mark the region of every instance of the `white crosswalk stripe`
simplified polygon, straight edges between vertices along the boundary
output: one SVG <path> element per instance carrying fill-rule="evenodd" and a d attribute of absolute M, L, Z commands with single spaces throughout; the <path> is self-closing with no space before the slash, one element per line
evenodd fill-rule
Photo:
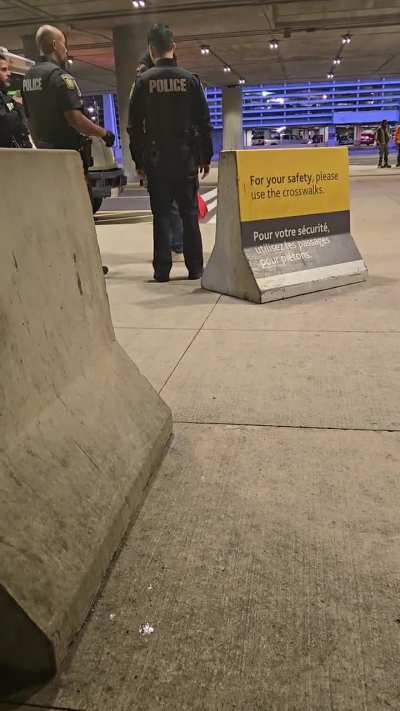
<path fill-rule="evenodd" d="M 216 215 L 218 188 L 215 188 L 202 195 L 203 198 L 207 204 L 208 210 L 208 215 L 204 222 L 204 223 L 209 224 L 216 224 Z"/>

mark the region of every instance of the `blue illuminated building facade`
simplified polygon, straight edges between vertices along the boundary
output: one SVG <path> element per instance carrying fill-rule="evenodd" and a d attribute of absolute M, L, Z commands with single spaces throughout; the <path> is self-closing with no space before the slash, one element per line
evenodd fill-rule
<path fill-rule="evenodd" d="M 318 129 L 323 132 L 324 139 L 334 141 L 341 131 L 347 131 L 356 144 L 363 128 L 375 126 L 385 118 L 394 125 L 400 118 L 400 78 L 311 82 L 245 86 L 242 90 L 243 128 L 250 136 L 251 130 L 275 130 L 284 128 L 288 131 L 312 131 Z M 94 108 L 93 117 L 119 135 L 118 103 L 115 95 L 111 94 L 84 97 L 86 108 Z M 222 89 L 218 87 L 206 87 L 206 94 L 210 110 L 216 154 L 218 154 L 222 144 L 223 113 L 222 104 Z M 122 159 L 120 145 L 115 150 L 118 161 Z M 246 145 L 251 145 L 248 140 Z"/>
<path fill-rule="evenodd" d="M 243 125 L 244 129 L 277 127 L 284 126 L 290 127 L 325 126 L 350 124 L 357 125 L 377 123 L 385 118 L 392 122 L 399 122 L 400 96 L 400 79 L 391 79 L 312 82 L 269 86 L 265 85 L 243 87 Z M 222 129 L 222 90 L 218 88 L 207 88 L 206 92 L 211 114 L 214 129 Z"/>

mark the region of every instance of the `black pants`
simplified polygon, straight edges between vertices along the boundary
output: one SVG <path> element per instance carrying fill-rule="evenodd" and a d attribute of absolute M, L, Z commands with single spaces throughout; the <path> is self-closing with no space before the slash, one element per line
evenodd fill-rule
<path fill-rule="evenodd" d="M 398 146 L 398 153 L 397 162 L 397 166 L 400 166 L 400 143 Z"/>
<path fill-rule="evenodd" d="M 171 231 L 171 210 L 173 201 L 176 201 L 183 224 L 183 250 L 186 267 L 190 273 L 199 273 L 203 267 L 203 257 L 202 242 L 198 219 L 198 205 L 197 200 L 198 182 L 197 178 L 171 179 L 167 177 L 155 176 L 149 176 L 148 187 L 154 220 L 153 234 L 154 238 L 154 256 L 153 263 L 155 274 L 159 277 L 165 277 L 169 275 L 172 264 L 170 239 Z"/>
<path fill-rule="evenodd" d="M 389 149 L 388 144 L 384 143 L 386 144 L 379 144 L 379 165 L 388 165 L 389 153 Z"/>

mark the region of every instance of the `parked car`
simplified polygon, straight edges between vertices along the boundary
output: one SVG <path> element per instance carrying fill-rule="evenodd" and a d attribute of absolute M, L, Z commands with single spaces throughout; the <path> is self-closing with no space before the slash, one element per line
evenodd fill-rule
<path fill-rule="evenodd" d="M 339 145 L 352 145 L 354 144 L 354 140 L 350 135 L 346 134 L 343 134 L 338 136 L 337 141 Z"/>
<path fill-rule="evenodd" d="M 360 145 L 363 146 L 370 146 L 374 144 L 375 142 L 375 131 L 371 130 L 366 130 L 361 133 L 360 138 Z"/>
<path fill-rule="evenodd" d="M 267 147 L 280 145 L 280 134 L 278 133 L 272 133 L 268 139 L 267 137 L 264 141 L 264 145 Z"/>

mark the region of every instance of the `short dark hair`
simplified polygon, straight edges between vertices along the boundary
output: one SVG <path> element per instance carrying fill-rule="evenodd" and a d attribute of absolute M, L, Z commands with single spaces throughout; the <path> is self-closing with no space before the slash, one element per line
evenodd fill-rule
<path fill-rule="evenodd" d="M 172 50 L 174 42 L 174 36 L 172 31 L 168 25 L 161 23 L 159 24 L 154 24 L 150 29 L 148 33 L 148 44 L 156 50 L 160 54 L 164 54 Z"/>
<path fill-rule="evenodd" d="M 8 63 L 9 60 L 7 58 L 4 54 L 0 53 L 0 61 L 4 61 Z"/>

